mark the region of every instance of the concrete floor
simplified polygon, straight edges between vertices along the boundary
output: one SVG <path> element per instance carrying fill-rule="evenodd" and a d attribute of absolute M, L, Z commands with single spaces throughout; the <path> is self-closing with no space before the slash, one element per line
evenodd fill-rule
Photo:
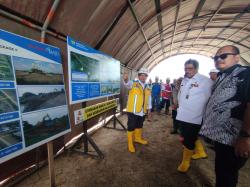
<path fill-rule="evenodd" d="M 212 149 L 208 148 L 206 149 L 209 155 L 208 159 L 193 161 L 190 170 L 185 174 L 178 173 L 176 169 L 181 160 L 182 154 L 182 147 L 178 139 L 178 135 L 170 135 L 172 124 L 171 116 L 154 114 L 152 123 L 145 121 L 144 132 L 144 137 L 149 141 L 149 145 L 145 146 L 141 145 L 136 145 L 136 153 L 132 154 L 127 151 L 126 131 L 121 131 L 104 128 L 101 129 L 92 136 L 96 143 L 105 155 L 105 159 L 99 159 L 87 156 L 84 156 L 79 153 L 72 151 L 68 151 L 64 153 L 55 160 L 56 186 L 65 187 L 114 187 L 118 186 L 131 187 L 156 187 L 160 186 L 171 187 L 209 187 L 213 186 L 215 182 L 214 169 L 214 153 Z M 49 179 L 47 166 L 27 178 L 17 185 L 17 187 L 45 187 L 49 186 Z M 240 172 L 239 183 L 238 187 L 250 187 L 250 161 Z M 127 117 L 125 115 L 120 117 L 121 121 L 126 124 Z"/>

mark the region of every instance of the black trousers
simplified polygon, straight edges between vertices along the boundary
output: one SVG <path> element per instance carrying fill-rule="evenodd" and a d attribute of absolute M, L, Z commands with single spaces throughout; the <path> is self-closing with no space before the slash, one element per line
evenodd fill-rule
<path fill-rule="evenodd" d="M 216 184 L 216 187 L 236 187 L 238 180 L 238 175 L 239 169 L 243 167 L 247 160 L 247 158 L 238 157 L 236 156 L 234 151 L 234 147 L 216 142 L 215 143 L 215 152 L 216 156 L 215 161 Z"/>
<path fill-rule="evenodd" d="M 177 110 L 172 110 L 172 114 L 173 124 L 173 128 L 176 132 L 177 131 L 179 127 L 178 122 L 178 120 L 176 120 L 177 112 Z"/>
<path fill-rule="evenodd" d="M 170 101 L 171 100 L 167 99 L 162 98 L 162 100 L 160 104 L 160 109 L 164 108 L 165 105 L 165 111 L 168 112 L 169 110 L 170 105 Z"/>
<path fill-rule="evenodd" d="M 182 142 L 185 147 L 190 150 L 193 150 L 195 147 L 195 143 L 198 138 L 198 134 L 200 130 L 201 126 L 201 125 L 194 124 L 181 121 L 177 121 L 180 123 L 178 123 L 180 128 L 182 139 L 183 137 L 183 142 Z"/>
<path fill-rule="evenodd" d="M 132 113 L 127 113 L 128 117 L 127 127 L 128 131 L 133 131 L 137 128 L 141 128 L 143 127 L 143 123 L 145 119 L 145 116 L 141 117 L 143 116 L 139 116 Z"/>

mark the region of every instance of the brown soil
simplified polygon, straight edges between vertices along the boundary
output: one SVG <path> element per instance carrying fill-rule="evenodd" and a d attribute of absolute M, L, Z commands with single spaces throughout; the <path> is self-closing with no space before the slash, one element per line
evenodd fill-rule
<path fill-rule="evenodd" d="M 145 122 L 144 131 L 144 136 L 150 143 L 148 146 L 136 145 L 136 153 L 132 154 L 127 151 L 126 132 L 104 128 L 101 129 L 92 136 L 96 143 L 105 155 L 105 159 L 99 159 L 83 155 L 74 151 L 68 151 L 64 153 L 55 160 L 56 186 L 65 187 L 108 187 L 112 186 L 137 187 L 156 187 L 160 186 L 173 187 L 209 187 L 214 186 L 215 179 L 214 172 L 214 151 L 209 148 L 206 149 L 209 155 L 208 159 L 193 161 L 190 170 L 185 174 L 178 173 L 176 169 L 182 157 L 182 148 L 177 135 L 170 135 L 171 125 L 172 120 L 170 116 L 154 114 L 152 123 Z M 32 186 L 41 187 L 49 186 L 48 168 L 44 168 L 35 173 L 16 186 L 21 187 L 27 187 Z M 250 183 L 250 162 L 248 162 L 245 167 L 241 170 L 239 180 L 238 187 L 248 187 Z M 126 115 L 119 118 L 126 124 Z"/>

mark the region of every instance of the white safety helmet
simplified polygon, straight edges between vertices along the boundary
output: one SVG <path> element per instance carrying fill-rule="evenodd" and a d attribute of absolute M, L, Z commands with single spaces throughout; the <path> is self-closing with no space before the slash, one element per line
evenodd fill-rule
<path fill-rule="evenodd" d="M 144 74 L 148 75 L 149 73 L 147 68 L 141 68 L 138 72 L 138 74 Z"/>
<path fill-rule="evenodd" d="M 209 71 L 211 72 L 209 73 L 219 73 L 219 70 L 215 69 L 213 69 Z"/>

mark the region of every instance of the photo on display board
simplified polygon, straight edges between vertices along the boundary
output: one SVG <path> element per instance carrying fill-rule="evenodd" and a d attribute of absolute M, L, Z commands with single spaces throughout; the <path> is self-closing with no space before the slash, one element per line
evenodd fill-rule
<path fill-rule="evenodd" d="M 22 115 L 23 125 L 24 135 L 26 147 L 34 144 L 59 133 L 68 129 L 69 129 L 69 127 L 68 112 L 66 107 L 59 107 L 57 108 L 44 110 L 42 111 L 24 114 Z"/>
<path fill-rule="evenodd" d="M 71 61 L 71 65 L 72 81 L 79 82 L 99 82 L 100 80 L 100 73 L 99 75 L 100 64 L 98 60 L 82 55 L 71 51 L 70 54 Z"/>
<path fill-rule="evenodd" d="M 5 123 L 0 125 L 0 150 L 7 148 L 18 143 L 22 142 L 22 138 L 20 125 L 20 121 L 13 121 L 15 122 L 11 122 Z"/>
<path fill-rule="evenodd" d="M 63 71 L 60 52 L 59 48 L 32 40 L 0 29 L 1 43 L 7 46 L 0 49 L 0 164 L 41 145 L 51 141 L 71 131 L 68 115 L 68 109 L 64 81 Z"/>
<path fill-rule="evenodd" d="M 113 89 L 113 93 L 120 93 L 120 84 L 114 84 L 112 85 Z"/>
<path fill-rule="evenodd" d="M 49 108 L 65 105 L 66 105 L 66 97 L 64 87 L 63 85 L 57 85 L 53 86 L 18 86 L 18 92 L 20 105 L 21 111 L 22 113 Z"/>
<path fill-rule="evenodd" d="M 12 81 L 14 80 L 13 71 L 11 60 L 11 57 L 8 55 L 0 54 L 0 80 L 7 80 Z"/>
<path fill-rule="evenodd" d="M 16 75 L 17 85 L 63 85 L 63 74 L 62 65 L 60 64 L 44 62 L 42 61 L 29 59 L 25 58 L 17 57 L 13 56 L 13 62 Z"/>
<path fill-rule="evenodd" d="M 108 89 L 107 85 L 103 84 L 101 86 L 101 94 L 104 95 L 102 94 L 107 94 L 108 93 Z"/>
<path fill-rule="evenodd" d="M 14 89 L 1 89 L 0 92 L 0 114 L 5 113 L 11 112 L 18 111 L 18 105 L 17 101 L 16 90 Z"/>
<path fill-rule="evenodd" d="M 101 82 L 106 83 L 120 83 L 120 64 L 115 61 L 103 61 L 103 63 L 101 63 L 100 74 L 101 78 Z"/>
<path fill-rule="evenodd" d="M 110 84 L 101 84 L 101 94 L 103 95 L 113 93 L 112 90 L 112 85 Z"/>

